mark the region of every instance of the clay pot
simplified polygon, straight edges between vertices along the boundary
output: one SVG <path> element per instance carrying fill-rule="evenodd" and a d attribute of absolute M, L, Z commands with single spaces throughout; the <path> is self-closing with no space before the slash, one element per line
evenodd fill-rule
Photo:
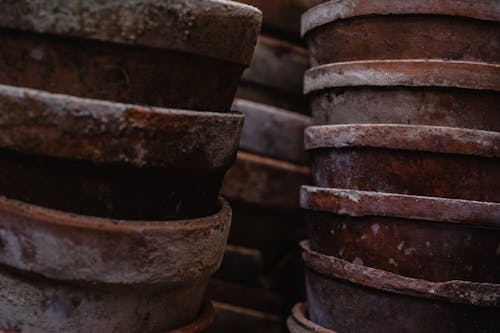
<path fill-rule="evenodd" d="M 236 154 L 243 118 L 241 114 L 226 114 L 152 108 L 79 98 L 14 87 L 0 86 L 0 170 L 0 193 L 8 197 L 56 209 L 87 215 L 125 219 L 162 220 L 205 216 L 216 212 L 218 194 L 224 173 L 232 164 Z"/>
<path fill-rule="evenodd" d="M 306 167 L 239 151 L 236 161 L 233 167 L 228 171 L 223 184 L 221 192 L 223 196 L 231 201 L 239 202 L 273 209 L 278 211 L 291 213 L 299 211 L 298 198 L 299 192 L 302 185 L 310 183 L 310 169 Z"/>
<path fill-rule="evenodd" d="M 305 75 L 305 91 L 308 95 L 315 124 L 387 123 L 444 126 L 470 128 L 500 132 L 500 118 L 497 113 L 500 102 L 500 65 L 465 62 L 454 62 L 430 60 L 399 60 L 397 61 L 373 61 L 351 62 L 326 65 L 311 69 Z"/>
<path fill-rule="evenodd" d="M 214 215 L 197 219 L 174 221 L 167 223 L 160 221 L 126 221 L 89 217 L 52 210 L 0 197 L 0 238 L 2 246 L 0 253 L 0 286 L 0 327 L 19 329 L 24 332 L 107 332 L 112 333 L 136 331 L 147 333 L 164 332 L 196 320 L 209 277 L 219 268 L 228 234 L 232 212 L 225 201 L 219 200 L 219 211 Z"/>
<path fill-rule="evenodd" d="M 336 333 L 336 332 L 325 328 L 314 323 L 307 318 L 307 308 L 308 308 L 306 303 L 298 303 L 293 307 L 291 315 L 287 318 L 287 327 L 291 333 Z"/>
<path fill-rule="evenodd" d="M 266 35 L 260 35 L 250 67 L 244 72 L 236 94 L 237 97 L 275 106 L 281 108 L 306 114 L 310 113 L 303 97 L 303 77 L 304 73 L 309 67 L 307 52 L 304 48 Z"/>
<path fill-rule="evenodd" d="M 498 332 L 500 328 L 500 285 L 476 283 L 464 281 L 433 282 L 405 277 L 384 271 L 353 264 L 331 256 L 325 256 L 311 250 L 307 242 L 302 242 L 303 256 L 306 266 L 306 286 L 308 295 L 309 313 L 310 320 L 326 328 L 340 332 L 379 333 L 406 332 L 410 333 L 451 332 L 485 332 L 489 333 Z"/>
<path fill-rule="evenodd" d="M 471 0 L 423 0 L 411 1 L 389 0 L 339 0 L 324 3 L 308 10 L 302 17 L 302 35 L 306 38 L 312 65 L 370 59 L 438 59 L 474 61 L 500 63 L 500 7 L 496 1 L 479 2 Z"/>
<path fill-rule="evenodd" d="M 229 111 L 241 74 L 251 60 L 261 22 L 261 12 L 253 7 L 223 0 L 209 0 L 201 2 L 197 0 L 149 1 L 121 1 L 115 0 L 103 2 L 99 0 L 54 3 L 46 0 L 6 1 L 0 7 L 3 14 L 0 20 L 0 83 L 47 90 L 52 92 L 119 102 L 206 111 L 223 112 Z"/>
<path fill-rule="evenodd" d="M 312 166 L 313 182 L 316 186 L 323 187 L 438 197 L 483 201 L 500 202 L 500 178 L 498 172 L 500 165 L 500 133 L 465 129 L 427 126 L 385 125 L 332 125 L 307 128 L 305 134 L 305 146 L 312 154 Z"/>
<path fill-rule="evenodd" d="M 482 202 L 357 191 L 308 187 L 302 187 L 301 202 L 303 208 L 308 210 L 306 218 L 311 249 L 326 255 L 330 255 L 353 263 L 375 268 L 414 278 L 436 281 L 463 280 L 487 283 L 500 283 L 500 268 L 498 264 L 500 231 L 500 204 Z"/>
<path fill-rule="evenodd" d="M 233 109 L 242 113 L 245 115 L 245 121 L 241 137 L 240 145 L 240 149 L 248 152 L 298 164 L 307 164 L 309 158 L 303 147 L 303 135 L 305 128 L 311 125 L 310 118 L 293 112 L 246 100 L 236 99 L 233 104 Z"/>

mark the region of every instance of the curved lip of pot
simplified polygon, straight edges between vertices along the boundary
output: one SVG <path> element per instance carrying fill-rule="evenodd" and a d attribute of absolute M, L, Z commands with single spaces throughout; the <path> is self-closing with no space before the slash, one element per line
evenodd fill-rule
<path fill-rule="evenodd" d="M 163 49 L 201 55 L 248 66 L 251 60 L 257 37 L 260 31 L 262 19 L 261 11 L 252 6 L 225 0 L 174 0 L 166 1 L 144 0 L 113 0 L 107 1 L 93 0 L 65 2 L 48 0 L 30 0 L 26 1 L 14 1 L 0 5 L 4 14 L 0 18 L 0 27 L 63 36 Z"/>
<path fill-rule="evenodd" d="M 311 173 L 310 167 L 300 165 L 255 154 L 239 151 L 237 155 L 237 159 L 235 163 L 225 176 L 221 191 L 221 195 L 231 201 L 249 204 L 273 209 L 279 211 L 299 211 L 298 196 L 300 186 L 309 180 Z M 249 182 L 253 186 L 248 186 Z"/>
<path fill-rule="evenodd" d="M 500 158 L 500 133 L 497 132 L 450 127 L 418 125 L 382 124 L 355 124 L 353 125 L 334 125 L 312 126 L 306 129 L 304 135 L 304 145 L 306 150 L 325 149 L 353 148 L 365 147 L 396 150 L 421 151 L 439 153 L 469 155 Z"/>
<path fill-rule="evenodd" d="M 210 328 L 213 323 L 215 319 L 215 311 L 213 306 L 210 301 L 206 301 L 203 306 L 200 314 L 198 318 L 193 322 L 184 326 L 164 333 L 193 333 L 204 332 L 209 328 Z"/>
<path fill-rule="evenodd" d="M 302 165 L 307 164 L 309 156 L 303 149 L 303 137 L 304 129 L 311 125 L 312 121 L 310 117 L 290 111 L 272 106 L 243 99 L 236 98 L 231 108 L 245 114 L 245 125 L 242 131 L 240 143 L 240 149 L 247 151 L 254 154 L 259 154 L 279 160 L 287 161 L 295 164 Z M 279 148 L 274 144 L 269 145 L 269 142 L 279 143 Z M 287 129 L 285 132 L 281 129 Z"/>
<path fill-rule="evenodd" d="M 323 25 L 331 23 L 338 20 L 362 16 L 381 15 L 409 15 L 413 14 L 436 15 L 455 16 L 483 20 L 496 21 L 500 21 L 500 5 L 497 3 L 479 3 L 473 0 L 419 0 L 415 1 L 395 0 L 332 0 L 311 8 L 302 15 L 301 24 L 301 35 L 303 36 L 312 30 Z"/>
<path fill-rule="evenodd" d="M 500 65 L 480 62 L 415 59 L 405 59 L 401 60 L 365 60 L 334 63 L 322 65 L 309 69 L 304 75 L 304 94 L 329 88 L 362 86 L 381 87 L 437 87 L 500 91 Z"/>
<path fill-rule="evenodd" d="M 0 236 L 3 246 L 0 255 L 0 263 L 24 271 L 36 273 L 52 279 L 68 281 L 127 285 L 134 284 L 181 284 L 192 283 L 206 279 L 217 270 L 222 260 L 232 215 L 230 205 L 223 199 L 219 199 L 219 211 L 210 216 L 185 220 L 157 221 L 119 220 L 73 214 L 33 205 L 0 196 Z"/>
<path fill-rule="evenodd" d="M 369 216 L 381 216 L 402 218 L 412 220 L 422 220 L 436 222 L 447 222 L 459 224 L 500 228 L 500 203 L 495 203 L 454 199 L 374 192 L 332 188 L 324 188 L 309 186 L 302 186 L 301 193 L 301 208 L 309 210 L 356 217 Z"/>
<path fill-rule="evenodd" d="M 323 327 L 315 323 L 308 319 L 306 314 L 308 309 L 307 303 L 296 303 L 293 307 L 290 315 L 287 320 L 287 325 L 289 329 L 292 333 L 305 333 L 309 332 L 314 333 L 336 333 L 338 332 Z"/>
<path fill-rule="evenodd" d="M 309 245 L 309 241 L 302 241 L 300 245 L 303 251 L 302 257 L 307 267 L 329 279 L 341 280 L 366 287 L 392 293 L 425 299 L 439 300 L 451 303 L 456 303 L 487 307 L 500 307 L 500 284 L 479 283 L 466 281 L 455 280 L 443 282 L 432 282 L 425 280 L 411 278 L 380 270 L 364 266 L 356 265 L 332 256 L 327 256 L 311 250 Z"/>
<path fill-rule="evenodd" d="M 244 116 L 238 112 L 224 113 L 202 112 L 127 104 L 49 93 L 44 91 L 0 85 L 0 148 L 29 154 L 102 164 L 159 168 L 227 168 L 232 163 L 238 147 Z"/>

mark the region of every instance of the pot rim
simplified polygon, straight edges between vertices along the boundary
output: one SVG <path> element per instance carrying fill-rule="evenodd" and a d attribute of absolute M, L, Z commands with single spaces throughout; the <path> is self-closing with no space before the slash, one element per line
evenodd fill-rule
<path fill-rule="evenodd" d="M 306 302 L 302 303 L 298 303 L 293 306 L 291 313 L 287 320 L 287 326 L 291 333 L 336 333 L 338 332 L 323 327 L 315 323 L 308 319 L 306 314 L 308 306 Z"/>
<path fill-rule="evenodd" d="M 420 0 L 416 1 L 394 0 L 333 0 L 318 5 L 309 9 L 302 15 L 301 22 L 301 36 L 303 37 L 312 30 L 318 27 L 338 20 L 362 16 L 381 15 L 408 15 L 412 14 L 456 16 L 481 20 L 496 21 L 500 21 L 500 4 L 486 4 L 471 0 Z"/>
<path fill-rule="evenodd" d="M 500 91 L 500 65 L 480 62 L 462 61 L 452 61 L 432 59 L 404 59 L 402 60 L 364 60 L 334 63 L 321 65 L 307 70 L 304 75 L 304 94 L 331 88 L 368 86 L 375 87 L 394 87 L 398 86 L 409 87 L 436 87 L 453 88 Z"/>
<path fill-rule="evenodd" d="M 434 222 L 459 224 L 500 228 L 500 203 L 433 197 L 419 196 L 369 191 L 363 191 L 334 188 L 325 188 L 310 186 L 301 186 L 301 208 L 313 211 L 326 212 L 342 215 L 348 215 L 353 217 L 378 216 L 402 218 L 412 220 L 422 220 Z"/>
<path fill-rule="evenodd" d="M 268 157 L 282 160 L 300 165 L 305 165 L 308 161 L 308 156 L 303 147 L 303 135 L 304 129 L 312 124 L 311 118 L 301 114 L 272 106 L 240 98 L 236 98 L 233 103 L 232 109 L 241 112 L 245 115 L 245 122 L 240 141 L 240 149 L 256 154 L 262 154 Z M 272 141 L 277 144 L 267 144 Z"/>
<path fill-rule="evenodd" d="M 338 258 L 321 254 L 310 249 L 309 242 L 306 240 L 299 243 L 303 251 L 302 256 L 306 266 L 316 272 L 330 279 L 341 280 L 369 288 L 418 298 L 440 300 L 452 303 L 467 304 L 477 306 L 500 308 L 500 284 L 481 283 L 457 280 L 441 282 L 431 282 L 426 280 L 407 277 L 374 268 L 353 264 Z"/>
<path fill-rule="evenodd" d="M 116 284 L 155 284 L 186 283 L 206 279 L 217 270 L 222 260 L 231 219 L 231 208 L 224 199 L 219 198 L 219 210 L 215 214 L 205 217 L 185 220 L 163 221 L 131 221 L 79 215 L 51 209 L 0 197 L 0 239 L 3 245 L 0 255 L 0 263 L 18 269 L 39 274 L 51 279 Z"/>
<path fill-rule="evenodd" d="M 389 124 L 349 124 L 347 125 L 333 125 L 313 126 L 306 128 L 304 135 L 304 145 L 306 150 L 353 148 L 365 147 L 398 150 L 418 151 L 451 154 L 471 155 L 485 157 L 500 157 L 500 132 L 440 126 Z"/>
<path fill-rule="evenodd" d="M 295 187 L 296 183 L 302 185 L 304 181 L 300 180 L 300 178 L 310 177 L 311 171 L 309 167 L 296 164 L 242 151 L 238 151 L 237 158 L 235 163 L 225 176 L 223 185 L 221 191 L 222 196 L 232 201 L 256 205 L 273 209 L 289 211 L 299 210 L 298 197 L 300 186 Z M 233 177 L 231 173 L 242 174 L 253 174 L 252 179 L 237 177 Z M 250 182 L 253 185 L 252 190 L 248 190 Z M 240 181 L 235 182 L 234 178 Z M 290 181 L 290 179 L 295 179 L 295 181 Z"/>
<path fill-rule="evenodd" d="M 2 12 L 9 14 L 0 16 L 0 27 L 33 32 L 124 44 L 166 49 L 200 55 L 245 65 L 250 63 L 257 37 L 261 27 L 262 15 L 261 11 L 252 6 L 225 0 L 206 0 L 201 6 L 199 0 L 172 0 L 168 1 L 140 0 L 109 0 L 105 2 L 98 0 L 74 1 L 70 3 L 59 2 L 55 3 L 50 0 L 30 0 L 21 2 L 15 1 L 2 4 Z M 230 31 L 242 32 L 231 38 Z M 225 38 L 221 38 L 222 32 Z"/>
<path fill-rule="evenodd" d="M 0 148 L 34 155 L 84 161 L 99 164 L 113 164 L 137 167 L 210 168 L 227 168 L 232 161 L 237 150 L 244 116 L 238 112 L 224 113 L 202 112 L 127 104 L 50 93 L 45 91 L 0 85 Z"/>

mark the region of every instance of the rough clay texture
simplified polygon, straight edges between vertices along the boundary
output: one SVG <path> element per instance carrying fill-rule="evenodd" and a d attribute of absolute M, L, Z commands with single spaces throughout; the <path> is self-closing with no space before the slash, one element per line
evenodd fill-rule
<path fill-rule="evenodd" d="M 241 137 L 240 148 L 251 153 L 259 154 L 274 158 L 299 164 L 306 164 L 308 161 L 308 156 L 303 147 L 303 135 L 305 128 L 311 124 L 310 118 L 299 114 L 262 104 L 240 99 L 236 99 L 233 105 L 233 109 L 243 113 L 245 116 L 245 121 Z"/>
<path fill-rule="evenodd" d="M 213 168 L 227 167 L 233 161 L 239 140 L 239 133 L 243 124 L 243 116 L 235 113 L 229 114 L 212 113 L 145 107 L 141 106 L 100 101 L 0 85 L 0 146 L 5 149 L 10 149 L 31 154 L 109 164 L 127 165 L 136 167 Z"/>
<path fill-rule="evenodd" d="M 465 17 L 410 14 L 412 15 L 370 15 L 335 21 L 316 28 L 306 34 L 306 39 L 308 47 L 311 65 L 316 66 L 330 63 L 362 60 L 407 59 L 437 59 L 459 61 L 469 61 L 500 64 L 500 21 L 491 21 L 472 19 Z"/>
<path fill-rule="evenodd" d="M 498 105 L 500 105 L 500 92 L 488 90 L 480 90 L 453 88 L 427 87 L 384 87 L 365 86 L 361 87 L 351 87 L 331 88 L 312 93 L 308 96 L 315 125 L 358 124 L 397 124 L 443 126 L 485 130 L 500 132 L 500 117 L 498 117 Z"/>
<path fill-rule="evenodd" d="M 247 81 L 256 84 L 262 85 L 273 89 L 277 89 L 287 93 L 301 95 L 303 90 L 303 74 L 309 67 L 307 52 L 304 48 L 266 35 L 260 35 L 257 44 L 252 61 L 249 67 L 242 75 L 242 81 Z"/>
<path fill-rule="evenodd" d="M 351 263 L 334 257 L 321 254 L 310 249 L 309 241 L 304 241 L 300 243 L 303 250 L 303 258 L 307 267 L 324 276 L 323 279 L 339 279 L 360 286 L 381 290 L 389 293 L 410 296 L 417 298 L 426 299 L 439 300 L 455 304 L 465 304 L 489 308 L 493 308 L 500 312 L 500 284 L 482 283 L 456 280 L 441 282 L 432 282 L 420 279 L 415 279 L 380 270 Z M 323 296 L 328 297 L 327 293 Z"/>
<path fill-rule="evenodd" d="M 305 150 L 311 150 L 323 148 L 344 148 L 365 147 L 391 149 L 395 150 L 424 151 L 440 153 L 457 154 L 491 157 L 500 157 L 500 133 L 485 131 L 433 126 L 423 126 L 380 124 L 359 124 L 355 125 L 340 125 L 318 126 L 309 127 L 305 132 Z"/>
<path fill-rule="evenodd" d="M 56 0 L 35 0 L 23 1 L 1 0 L 0 5 L 3 14 L 0 20 L 0 26 L 7 28 L 98 40 L 168 49 L 207 56 L 236 63 L 249 64 L 260 28 L 262 14 L 256 8 L 224 0 L 210 0 L 201 2 L 197 0 L 172 0 L 168 1 L 146 0 L 109 1 L 99 0 Z"/>
<path fill-rule="evenodd" d="M 158 284 L 169 285 L 175 288 L 176 284 L 186 284 L 194 281 L 206 279 L 217 270 L 221 263 L 230 225 L 231 211 L 227 203 L 220 201 L 220 210 L 217 214 L 203 218 L 181 221 L 159 222 L 124 221 L 87 217 L 59 212 L 26 204 L 3 198 L 0 202 L 2 218 L 0 222 L 0 236 L 2 247 L 0 258 L 2 264 L 26 271 L 37 273 L 52 279 L 74 281 L 85 281 L 90 283 L 135 284 Z"/>
<path fill-rule="evenodd" d="M 243 152 L 240 151 L 234 166 L 228 171 L 225 177 L 221 192 L 223 196 L 230 200 L 267 207 L 272 207 L 279 210 L 298 210 L 298 196 L 301 185 L 310 183 L 310 169 L 306 167 Z"/>
<path fill-rule="evenodd" d="M 312 211 L 325 212 L 356 217 L 381 216 L 440 222 L 445 222 L 469 225 L 500 227 L 500 204 L 496 203 L 416 196 L 398 194 L 316 187 L 308 186 L 303 186 L 301 192 L 301 207 Z"/>
<path fill-rule="evenodd" d="M 24 333 L 82 333 L 95 332 L 118 333 L 128 332 L 143 333 L 160 333 L 184 325 L 194 320 L 199 312 L 207 280 L 174 288 L 138 286 L 82 285 L 65 284 L 59 281 L 45 279 L 39 276 L 25 276 L 19 273 L 13 273 L 3 269 L 0 273 L 0 327 Z"/>
<path fill-rule="evenodd" d="M 311 92 L 328 88 L 339 87 L 366 86 L 395 86 L 461 88 L 466 89 L 489 90 L 500 91 L 500 65 L 457 61 L 425 60 L 382 60 L 380 61 L 363 61 L 331 64 L 315 67 L 307 71 L 304 78 L 304 93 L 307 94 Z"/>
<path fill-rule="evenodd" d="M 302 15 L 302 24 L 301 29 L 302 35 L 319 26 L 332 22 L 336 20 L 350 18 L 358 16 L 376 15 L 407 14 L 426 14 L 439 15 L 460 16 L 485 20 L 500 21 L 500 5 L 497 1 L 449 0 L 420 0 L 416 1 L 396 0 L 333 0 L 317 6 L 310 9 Z"/>

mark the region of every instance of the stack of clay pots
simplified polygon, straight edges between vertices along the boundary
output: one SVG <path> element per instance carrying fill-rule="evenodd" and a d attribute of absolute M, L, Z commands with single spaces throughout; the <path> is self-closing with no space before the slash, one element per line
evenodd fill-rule
<path fill-rule="evenodd" d="M 229 111 L 241 73 L 250 62 L 260 27 L 261 13 L 253 7 L 223 0 L 123 1 L 70 1 L 30 0 L 0 2 L 0 256 L 0 330 L 31 333 L 86 332 L 121 333 L 204 332 L 213 320 L 213 307 L 203 300 L 208 279 L 218 268 L 222 259 L 231 221 L 231 208 L 218 194 L 224 175 L 235 159 L 244 115 Z"/>
<path fill-rule="evenodd" d="M 254 313 L 254 324 L 243 325 L 248 332 L 281 332 L 290 306 L 303 296 L 303 275 L 297 242 L 305 236 L 305 226 L 298 202 L 301 185 L 310 183 L 309 157 L 303 149 L 303 131 L 311 124 L 303 94 L 303 75 L 309 66 L 307 52 L 300 42 L 299 31 L 301 9 L 289 1 L 242 1 L 258 7 L 263 11 L 263 30 L 258 40 L 251 66 L 243 73 L 232 108 L 246 115 L 238 156 L 234 166 L 227 174 L 222 189 L 222 195 L 228 199 L 233 209 L 233 219 L 228 248 L 220 271 L 212 282 L 210 295 L 222 304 L 221 310 L 228 323 L 240 321 L 241 313 Z M 260 319 L 277 316 L 279 325 L 270 326 Z M 229 320 L 229 310 L 237 307 L 239 311 L 234 313 L 234 320 Z M 275 20 L 281 16 L 290 18 L 279 22 Z M 225 326 L 226 331 L 234 331 L 235 327 Z M 246 322 L 250 323 L 252 318 L 247 318 Z"/>
<path fill-rule="evenodd" d="M 312 68 L 305 75 L 305 92 L 310 102 L 314 125 L 305 131 L 305 147 L 312 155 L 313 186 L 303 186 L 301 193 L 301 207 L 306 210 L 308 240 L 301 243 L 306 269 L 307 304 L 297 304 L 287 324 L 292 332 L 354 332 L 358 333 L 399 332 L 500 332 L 500 326 L 500 50 L 500 7 L 497 1 L 362 1 L 347 0 L 326 2 L 307 11 L 302 18 L 302 32 L 307 40 Z"/>

